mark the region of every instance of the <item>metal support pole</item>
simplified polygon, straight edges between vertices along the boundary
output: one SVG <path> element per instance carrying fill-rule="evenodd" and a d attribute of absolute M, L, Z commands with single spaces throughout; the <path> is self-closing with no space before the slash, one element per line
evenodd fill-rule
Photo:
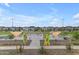
<path fill-rule="evenodd" d="M 12 17 L 12 28 L 14 24 L 13 21 L 14 19 Z"/>

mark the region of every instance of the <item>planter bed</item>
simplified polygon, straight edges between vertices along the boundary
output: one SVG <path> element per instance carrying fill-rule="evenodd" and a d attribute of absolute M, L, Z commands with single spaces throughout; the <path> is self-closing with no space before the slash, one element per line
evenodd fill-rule
<path fill-rule="evenodd" d="M 55 45 L 66 45 L 66 41 L 64 40 L 50 40 L 50 46 Z M 44 44 L 44 40 L 40 40 L 40 45 L 42 46 Z"/>
<path fill-rule="evenodd" d="M 7 46 L 18 45 L 22 44 L 22 40 L 0 40 L 0 46 Z M 32 40 L 27 40 L 28 43 L 26 44 L 27 46 L 30 45 L 31 41 Z"/>

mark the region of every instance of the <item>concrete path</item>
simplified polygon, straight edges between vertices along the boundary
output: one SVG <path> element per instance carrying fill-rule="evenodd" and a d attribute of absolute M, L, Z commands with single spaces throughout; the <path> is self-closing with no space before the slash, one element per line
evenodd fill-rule
<path fill-rule="evenodd" d="M 43 40 L 43 34 L 29 34 L 27 38 L 29 39 L 27 40 L 32 40 L 32 42 L 30 44 L 31 47 L 39 47 L 40 45 L 40 40 Z M 51 34 L 50 39 L 50 40 L 54 40 L 54 39 Z M 59 40 L 63 40 L 61 37 Z M 58 36 L 58 38 L 59 38 L 59 37 Z"/>
<path fill-rule="evenodd" d="M 16 49 L 16 46 L 0 46 L 0 50 L 9 50 Z"/>
<path fill-rule="evenodd" d="M 33 41 L 30 43 L 31 48 L 32 47 L 39 47 L 40 45 L 40 41 L 42 38 L 40 34 L 30 34 L 28 39 Z"/>
<path fill-rule="evenodd" d="M 45 49 L 66 49 L 66 47 L 64 46 L 44 46 Z M 16 49 L 16 46 L 0 46 L 0 50 L 12 50 Z M 24 49 L 40 49 L 42 47 L 38 46 L 40 47 L 36 47 L 34 46 L 35 47 L 28 46 L 24 46 Z M 19 47 L 19 46 L 18 45 L 18 47 Z"/>
<path fill-rule="evenodd" d="M 40 41 L 35 38 L 34 38 L 30 44 L 31 47 L 36 47 L 40 46 Z"/>
<path fill-rule="evenodd" d="M 66 49 L 66 46 L 44 46 L 45 49 Z M 0 50 L 11 50 L 16 49 L 16 46 L 0 46 Z M 36 47 L 34 46 L 35 47 L 28 46 L 24 46 L 24 49 L 40 49 L 42 47 L 38 46 L 40 47 Z M 72 49 L 79 49 L 79 46 L 72 46 Z"/>
<path fill-rule="evenodd" d="M 79 49 L 79 46 L 71 46 L 72 49 Z"/>

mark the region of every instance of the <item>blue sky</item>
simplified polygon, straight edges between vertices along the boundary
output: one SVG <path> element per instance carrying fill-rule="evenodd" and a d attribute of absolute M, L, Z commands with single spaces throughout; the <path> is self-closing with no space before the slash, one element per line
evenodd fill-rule
<path fill-rule="evenodd" d="M 68 3 L 70 4 L 66 3 L 56 3 L 58 4 L 54 3 L 48 3 L 50 4 L 44 3 L 35 3 L 37 4 L 31 3 L 19 3 L 15 4 L 11 3 L 13 4 L 9 3 L 1 3 L 0 6 L 0 26 L 12 26 L 11 23 L 12 25 L 12 20 L 13 18 L 14 26 L 42 26 L 40 27 L 47 26 L 79 26 L 79 6 L 78 8 L 79 4 L 75 3 L 76 4 L 72 3 Z"/>

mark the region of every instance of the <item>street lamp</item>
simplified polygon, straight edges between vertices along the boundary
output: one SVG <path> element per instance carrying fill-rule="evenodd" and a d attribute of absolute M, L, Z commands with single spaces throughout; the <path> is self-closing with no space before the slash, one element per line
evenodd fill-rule
<path fill-rule="evenodd" d="M 65 30 L 64 27 L 64 19 L 62 17 L 62 31 Z"/>
<path fill-rule="evenodd" d="M 12 28 L 14 25 L 14 18 L 12 17 L 11 21 L 12 19 Z"/>
<path fill-rule="evenodd" d="M 62 27 L 64 27 L 64 19 L 62 17 Z"/>

